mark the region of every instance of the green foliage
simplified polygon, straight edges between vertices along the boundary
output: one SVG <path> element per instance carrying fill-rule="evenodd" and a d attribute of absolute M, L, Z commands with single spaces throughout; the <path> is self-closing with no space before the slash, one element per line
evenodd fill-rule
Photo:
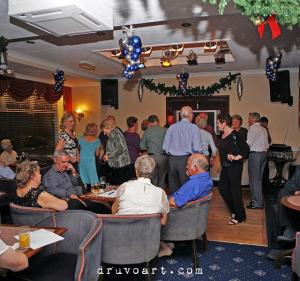
<path fill-rule="evenodd" d="M 216 93 L 216 92 L 219 93 L 221 89 L 222 90 L 226 90 L 227 88 L 231 89 L 231 85 L 233 82 L 235 83 L 240 73 L 234 74 L 229 73 L 229 75 L 225 77 L 219 79 L 219 83 L 215 83 L 205 88 L 204 86 L 193 87 L 189 87 L 188 86 L 187 91 L 185 96 L 210 96 Z M 175 85 L 171 86 L 167 86 L 163 83 L 159 83 L 156 85 L 153 81 L 153 79 L 142 79 L 143 84 L 148 90 L 153 91 L 159 94 L 159 95 L 164 94 L 162 95 L 177 96 L 182 96 L 181 92 Z"/>
<path fill-rule="evenodd" d="M 202 0 L 203 2 L 207 2 L 213 5 L 218 5 L 219 13 L 223 14 L 226 6 L 228 2 L 232 1 L 235 5 L 238 10 L 240 10 L 243 15 L 247 16 L 254 22 L 260 18 L 265 19 L 274 13 L 275 15 L 281 25 L 288 25 L 289 28 L 300 24 L 300 0 L 223 0 L 218 1 L 214 0 Z"/>

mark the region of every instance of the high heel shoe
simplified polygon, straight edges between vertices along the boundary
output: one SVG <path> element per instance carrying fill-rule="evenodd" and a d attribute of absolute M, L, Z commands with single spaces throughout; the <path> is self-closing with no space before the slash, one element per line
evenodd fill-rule
<path fill-rule="evenodd" d="M 239 221 L 233 218 L 231 218 L 228 223 L 228 225 L 235 225 L 241 223 Z"/>

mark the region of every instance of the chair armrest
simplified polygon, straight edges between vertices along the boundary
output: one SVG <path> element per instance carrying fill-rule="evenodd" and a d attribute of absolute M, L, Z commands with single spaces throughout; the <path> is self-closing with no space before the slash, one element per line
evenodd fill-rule
<path fill-rule="evenodd" d="M 292 271 L 295 272 L 300 278 L 300 232 L 297 232 L 296 235 L 296 243 L 294 251 L 292 257 Z"/>

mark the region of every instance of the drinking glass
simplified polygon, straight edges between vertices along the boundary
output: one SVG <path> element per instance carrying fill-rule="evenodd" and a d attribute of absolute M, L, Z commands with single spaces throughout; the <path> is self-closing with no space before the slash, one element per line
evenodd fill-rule
<path fill-rule="evenodd" d="M 92 193 L 96 195 L 98 195 L 99 191 L 99 183 L 95 183 L 97 184 L 93 184 L 91 188 Z"/>
<path fill-rule="evenodd" d="M 19 248 L 22 250 L 27 250 L 30 246 L 30 231 L 29 227 L 20 227 L 18 236 L 19 238 Z"/>
<path fill-rule="evenodd" d="M 100 176 L 100 189 L 104 190 L 106 187 L 106 177 L 102 176 L 101 178 Z"/>

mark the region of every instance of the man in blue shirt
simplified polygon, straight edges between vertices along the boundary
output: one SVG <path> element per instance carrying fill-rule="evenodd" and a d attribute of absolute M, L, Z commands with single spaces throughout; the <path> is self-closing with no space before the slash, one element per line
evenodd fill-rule
<path fill-rule="evenodd" d="M 188 159 L 186 168 L 187 170 L 186 172 L 189 178 L 181 187 L 181 188 L 170 196 L 169 201 L 171 208 L 176 206 L 180 207 L 184 206 L 188 202 L 196 200 L 206 196 L 212 191 L 213 183 L 208 171 L 209 164 L 207 159 L 204 155 L 200 154 L 192 154 Z M 160 246 L 161 248 L 158 257 L 168 256 L 172 254 L 174 246 L 174 243 L 167 243 L 162 240 Z"/>
<path fill-rule="evenodd" d="M 183 106 L 180 113 L 182 120 L 174 124 L 168 129 L 164 141 L 163 148 L 168 156 L 168 173 L 169 189 L 171 193 L 177 191 L 181 185 L 183 185 L 187 178 L 185 171 L 186 163 L 187 159 L 191 154 L 196 153 L 200 153 L 202 150 L 202 145 L 200 133 L 198 127 L 194 124 L 191 123 L 193 118 L 193 112 L 192 108 L 188 106 Z"/>
<path fill-rule="evenodd" d="M 169 197 L 170 206 L 176 206 L 180 207 L 184 206 L 187 202 L 193 201 L 206 196 L 211 192 L 213 184 L 212 180 L 208 172 L 209 163 L 207 159 L 204 155 L 200 154 L 193 154 L 188 158 L 187 167 L 187 174 L 189 177 L 188 181 L 187 181 L 181 186 L 179 190 L 172 194 L 170 198 Z"/>

